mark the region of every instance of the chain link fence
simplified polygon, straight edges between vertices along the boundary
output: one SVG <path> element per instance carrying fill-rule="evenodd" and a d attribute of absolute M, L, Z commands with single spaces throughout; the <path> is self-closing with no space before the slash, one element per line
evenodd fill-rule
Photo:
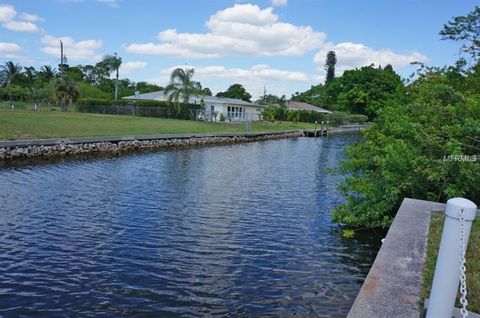
<path fill-rule="evenodd" d="M 136 116 L 143 117 L 166 118 L 174 119 L 197 120 L 202 118 L 203 114 L 203 110 L 196 108 L 186 108 L 176 109 L 172 107 L 143 107 L 132 105 L 123 106 L 101 105 L 83 105 L 78 107 L 78 112 L 101 114 Z"/>

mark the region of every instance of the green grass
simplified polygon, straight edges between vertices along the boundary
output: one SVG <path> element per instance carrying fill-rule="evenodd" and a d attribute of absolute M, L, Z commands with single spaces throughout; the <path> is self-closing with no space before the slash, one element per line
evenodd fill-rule
<path fill-rule="evenodd" d="M 195 121 L 155 118 L 91 114 L 69 112 L 51 111 L 47 110 L 37 112 L 26 110 L 16 110 L 0 109 L 0 140 L 9 140 L 43 138 L 74 137 L 102 136 L 143 135 L 154 134 L 199 133 L 243 132 L 247 129 L 244 123 L 212 123 L 200 121 Z M 261 132 L 288 130 L 313 129 L 315 124 L 284 122 L 253 122 L 250 131 Z"/>
<path fill-rule="evenodd" d="M 32 111 L 34 103 L 33 102 L 13 101 L 12 102 L 13 106 L 14 104 L 14 110 L 23 110 Z M 53 109 L 57 110 L 57 111 L 61 110 L 61 107 L 57 105 L 50 105 L 50 106 L 43 103 L 39 103 L 37 104 L 39 108 L 40 109 L 46 111 Z M 10 107 L 10 102 L 8 101 L 0 101 L 0 110 L 4 109 L 9 111 Z M 71 106 L 69 110 L 73 112 L 76 108 L 75 106 Z"/>
<path fill-rule="evenodd" d="M 467 290 L 468 310 L 473 312 L 480 313 L 480 227 L 480 222 L 477 218 L 473 223 L 468 245 L 466 258 L 467 262 L 466 266 L 467 270 Z M 424 277 L 422 292 L 422 298 L 424 299 L 429 297 L 435 269 L 436 261 L 440 244 L 444 221 L 444 215 L 439 216 L 433 216 L 430 225 L 427 249 L 427 257 L 425 266 Z M 457 298 L 457 307 L 459 307 L 458 296 Z"/>

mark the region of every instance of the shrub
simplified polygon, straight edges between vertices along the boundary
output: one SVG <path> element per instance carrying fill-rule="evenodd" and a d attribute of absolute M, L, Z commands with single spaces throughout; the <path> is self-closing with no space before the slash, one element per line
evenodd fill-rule
<path fill-rule="evenodd" d="M 265 108 L 262 113 L 263 119 L 272 122 L 274 122 L 276 118 L 276 114 L 277 110 L 275 109 L 278 107 L 274 106 L 269 106 Z"/>
<path fill-rule="evenodd" d="M 295 123 L 299 122 L 300 118 L 300 111 L 294 110 L 295 111 L 290 110 L 287 114 L 287 120 Z"/>
<path fill-rule="evenodd" d="M 323 121 L 325 117 L 323 113 L 313 111 L 301 110 L 289 110 L 284 106 L 268 106 L 263 110 L 262 115 L 265 120 L 273 122 L 276 120 L 283 120 L 298 122 L 307 122 L 311 123 Z"/>
<path fill-rule="evenodd" d="M 350 123 L 354 123 L 363 124 L 367 122 L 368 121 L 368 117 L 364 115 L 349 115 L 347 119 L 348 122 Z"/>
<path fill-rule="evenodd" d="M 346 123 L 348 119 L 349 115 L 343 112 L 337 111 L 335 111 L 325 116 L 325 120 L 330 122 L 330 123 L 335 125 L 338 126 Z"/>

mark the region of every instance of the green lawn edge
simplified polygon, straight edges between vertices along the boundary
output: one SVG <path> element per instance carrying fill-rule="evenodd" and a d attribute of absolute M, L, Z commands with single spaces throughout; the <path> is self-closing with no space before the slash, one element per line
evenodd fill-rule
<path fill-rule="evenodd" d="M 315 125 L 310 123 L 281 122 L 277 121 L 272 123 L 263 121 L 252 122 L 248 126 L 244 123 L 215 123 L 204 121 L 182 120 L 172 119 L 109 115 L 52 111 L 0 110 L 0 140 L 42 139 L 47 138 L 90 137 L 122 136 L 129 135 L 147 135 L 193 133 L 229 133 L 256 132 L 283 131 L 313 129 Z"/>
<path fill-rule="evenodd" d="M 471 312 L 480 313 L 480 227 L 480 222 L 477 218 L 473 223 L 468 245 L 466 258 L 467 262 L 466 266 L 467 270 L 467 295 L 468 305 L 467 309 Z M 423 300 L 429 297 L 434 275 L 435 267 L 443 229 L 444 219 L 444 214 L 432 215 L 428 237 L 427 250 L 421 295 Z M 457 297 L 457 307 L 459 307 L 458 295 Z"/>

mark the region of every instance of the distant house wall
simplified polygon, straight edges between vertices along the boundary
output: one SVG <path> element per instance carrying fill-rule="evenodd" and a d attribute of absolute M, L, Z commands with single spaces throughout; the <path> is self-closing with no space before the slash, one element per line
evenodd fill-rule
<path fill-rule="evenodd" d="M 225 121 L 231 122 L 252 121 L 257 121 L 261 119 L 261 113 L 262 109 L 259 107 L 243 105 L 233 105 L 221 103 L 205 103 L 205 115 L 206 119 L 213 121 L 221 121 L 221 114 L 223 114 Z"/>
<path fill-rule="evenodd" d="M 239 121 L 256 121 L 261 119 L 261 113 L 265 106 L 250 103 L 239 99 L 227 98 L 212 96 L 193 96 L 189 102 L 196 104 L 203 103 L 205 106 L 205 110 L 204 114 L 198 116 L 199 119 L 204 119 L 212 121 L 220 121 L 222 114 L 226 121 L 238 122 Z M 137 100 L 167 100 L 163 92 L 159 91 L 157 92 L 148 93 L 137 95 L 124 97 L 124 99 Z"/>

